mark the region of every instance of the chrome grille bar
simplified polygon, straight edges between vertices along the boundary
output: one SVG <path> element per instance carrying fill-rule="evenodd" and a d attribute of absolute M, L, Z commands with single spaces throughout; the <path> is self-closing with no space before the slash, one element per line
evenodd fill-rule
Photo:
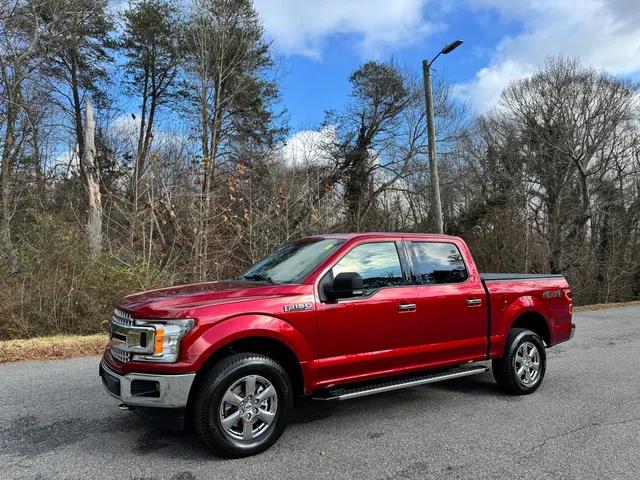
<path fill-rule="evenodd" d="M 135 320 L 131 314 L 116 307 L 112 315 L 110 333 L 110 347 L 112 355 L 115 359 L 121 362 L 127 362 L 132 360 L 134 354 L 149 354 L 153 352 L 155 337 L 155 327 L 137 324 Z"/>
<path fill-rule="evenodd" d="M 131 354 L 117 347 L 112 345 L 110 348 L 111 348 L 111 352 L 113 357 L 117 360 L 124 363 L 129 362 L 131 359 Z"/>
<path fill-rule="evenodd" d="M 135 321 L 130 313 L 121 310 L 116 308 L 112 315 L 112 322 L 126 327 L 133 326 L 135 325 Z"/>

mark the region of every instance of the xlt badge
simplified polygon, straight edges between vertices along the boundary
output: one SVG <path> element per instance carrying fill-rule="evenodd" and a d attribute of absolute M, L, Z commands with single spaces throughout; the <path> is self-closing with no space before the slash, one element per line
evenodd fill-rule
<path fill-rule="evenodd" d="M 312 310 L 313 307 L 311 303 L 300 303 L 296 304 L 284 305 L 284 312 L 303 311 Z"/>

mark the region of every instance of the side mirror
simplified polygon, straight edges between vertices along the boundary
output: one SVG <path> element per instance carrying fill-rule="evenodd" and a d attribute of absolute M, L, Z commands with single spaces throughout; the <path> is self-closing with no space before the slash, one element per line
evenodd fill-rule
<path fill-rule="evenodd" d="M 335 300 L 335 299 L 351 297 L 353 296 L 362 295 L 363 291 L 363 279 L 358 273 L 352 272 L 344 272 L 339 274 L 334 278 L 333 285 L 326 287 L 325 292 L 328 298 Z"/>

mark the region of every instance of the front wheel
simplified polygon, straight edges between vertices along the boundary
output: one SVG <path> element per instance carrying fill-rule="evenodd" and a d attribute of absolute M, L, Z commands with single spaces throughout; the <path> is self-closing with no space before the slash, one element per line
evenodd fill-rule
<path fill-rule="evenodd" d="M 544 343 L 538 335 L 530 330 L 514 328 L 510 330 L 505 347 L 505 353 L 503 357 L 492 361 L 492 368 L 495 379 L 501 389 L 507 393 L 522 395 L 532 393 L 538 389 L 543 380 L 546 368 L 546 356 Z"/>
<path fill-rule="evenodd" d="M 272 359 L 259 354 L 242 353 L 232 355 L 224 359 L 207 373 L 199 387 L 194 400 L 194 420 L 196 431 L 204 443 L 215 452 L 226 457 L 241 457 L 256 454 L 270 447 L 281 435 L 286 427 L 293 397 L 291 383 L 286 371 Z"/>

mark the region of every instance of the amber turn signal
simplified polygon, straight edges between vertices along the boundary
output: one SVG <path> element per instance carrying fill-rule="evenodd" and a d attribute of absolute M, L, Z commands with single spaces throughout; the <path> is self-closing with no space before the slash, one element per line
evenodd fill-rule
<path fill-rule="evenodd" d="M 156 327 L 155 337 L 154 354 L 160 354 L 163 352 L 164 336 L 164 328 L 162 327 Z"/>

